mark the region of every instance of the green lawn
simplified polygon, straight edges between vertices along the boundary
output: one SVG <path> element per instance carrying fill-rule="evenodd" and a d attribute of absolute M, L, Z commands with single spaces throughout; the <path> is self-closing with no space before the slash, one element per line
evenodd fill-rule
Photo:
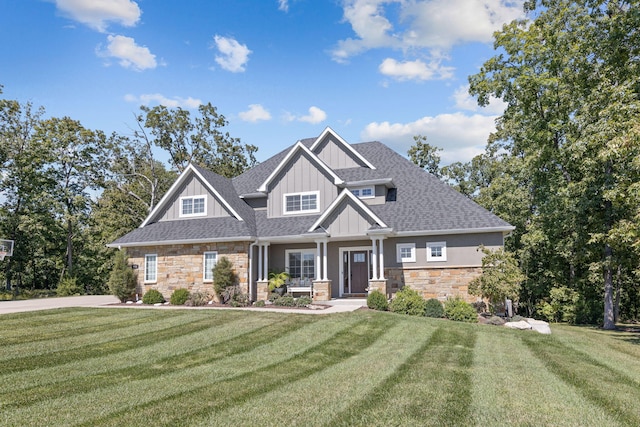
<path fill-rule="evenodd" d="M 0 425 L 83 425 L 87 426 L 162 425 L 381 425 L 487 426 L 498 425 L 535 426 L 640 426 L 640 334 L 554 325 L 551 337 L 532 332 L 367 311 L 335 315 L 311 315 L 211 310 L 152 310 L 132 309 L 69 309 L 0 316 Z"/>

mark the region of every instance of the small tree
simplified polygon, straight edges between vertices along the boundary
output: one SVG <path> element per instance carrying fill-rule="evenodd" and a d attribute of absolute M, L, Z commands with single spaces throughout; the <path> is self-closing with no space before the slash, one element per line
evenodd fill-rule
<path fill-rule="evenodd" d="M 480 249 L 485 255 L 482 260 L 482 275 L 472 280 L 469 285 L 469 292 L 473 295 L 478 295 L 489 299 L 491 313 L 495 311 L 494 305 L 498 302 L 502 302 L 507 298 L 517 301 L 521 286 L 524 276 L 517 264 L 517 261 L 511 253 L 506 252 L 501 248 L 494 251 L 488 249 L 480 245 Z"/>
<path fill-rule="evenodd" d="M 130 266 L 128 264 L 128 258 L 125 251 L 121 250 L 116 252 L 114 260 L 114 265 L 109 277 L 108 286 L 111 294 L 117 297 L 122 302 L 124 302 L 135 292 L 137 284 L 137 277 Z"/>
<path fill-rule="evenodd" d="M 234 286 L 237 282 L 237 276 L 233 270 L 233 265 L 229 259 L 225 257 L 221 257 L 217 262 L 213 270 L 214 290 L 220 301 L 225 302 L 223 298 L 225 289 L 229 287 Z"/>

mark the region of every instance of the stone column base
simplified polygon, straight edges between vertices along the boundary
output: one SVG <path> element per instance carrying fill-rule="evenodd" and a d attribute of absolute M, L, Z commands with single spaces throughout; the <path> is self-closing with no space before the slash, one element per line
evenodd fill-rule
<path fill-rule="evenodd" d="M 388 281 L 385 279 L 377 279 L 373 280 L 369 280 L 369 288 L 368 286 L 369 293 L 374 292 L 372 291 L 377 290 L 380 292 L 388 298 L 392 295 L 390 295 L 390 291 L 388 288 Z"/>
<path fill-rule="evenodd" d="M 331 300 L 331 288 L 332 280 L 319 280 L 317 281 L 313 281 L 313 301 L 327 301 Z"/>
<path fill-rule="evenodd" d="M 269 283 L 268 281 L 257 281 L 256 298 L 257 301 L 267 301 L 269 296 L 269 291 L 268 287 Z"/>

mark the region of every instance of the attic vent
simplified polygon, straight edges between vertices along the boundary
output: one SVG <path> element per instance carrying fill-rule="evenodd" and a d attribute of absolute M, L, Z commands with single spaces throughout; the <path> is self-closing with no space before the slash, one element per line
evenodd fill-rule
<path fill-rule="evenodd" d="M 395 202 L 397 197 L 397 188 L 389 188 L 387 191 L 386 197 L 386 201 L 389 202 Z"/>

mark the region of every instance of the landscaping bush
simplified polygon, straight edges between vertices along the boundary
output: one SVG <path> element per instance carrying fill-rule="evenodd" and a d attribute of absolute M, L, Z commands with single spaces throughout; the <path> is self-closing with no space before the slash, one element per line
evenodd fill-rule
<path fill-rule="evenodd" d="M 412 315 L 423 316 L 425 311 L 425 306 L 426 302 L 422 296 L 416 291 L 408 287 L 405 287 L 397 292 L 389 305 L 389 311 L 396 313 Z"/>
<path fill-rule="evenodd" d="M 210 300 L 210 297 L 208 293 L 204 292 L 192 292 L 194 293 L 190 293 L 189 297 L 185 303 L 186 306 L 202 306 L 207 305 Z"/>
<path fill-rule="evenodd" d="M 478 320 L 476 311 L 472 305 L 466 302 L 461 297 L 456 297 L 454 298 L 450 298 L 445 302 L 444 307 L 445 317 L 451 320 L 472 323 L 477 323 Z"/>
<path fill-rule="evenodd" d="M 367 307 L 374 310 L 381 311 L 388 311 L 388 302 L 386 297 L 383 293 L 378 290 L 374 290 L 368 295 L 367 300 Z"/>
<path fill-rule="evenodd" d="M 222 292 L 222 298 L 221 302 L 230 304 L 235 307 L 244 307 L 249 305 L 250 303 L 248 296 L 244 293 L 242 291 L 239 285 L 235 285 L 225 288 Z"/>
<path fill-rule="evenodd" d="M 190 295 L 190 292 L 186 289 L 175 289 L 170 298 L 170 303 L 173 305 L 184 305 L 188 299 Z"/>
<path fill-rule="evenodd" d="M 166 301 L 165 300 L 162 294 L 158 290 L 154 289 L 151 289 L 145 293 L 142 300 L 144 304 L 152 304 L 163 303 Z"/>
<path fill-rule="evenodd" d="M 84 295 L 85 291 L 83 286 L 77 283 L 77 279 L 74 277 L 65 276 L 59 283 L 56 289 L 56 294 L 59 296 L 65 296 Z"/>
<path fill-rule="evenodd" d="M 274 305 L 279 306 L 290 307 L 294 307 L 296 306 L 296 302 L 294 297 L 290 295 L 286 294 L 282 296 L 277 295 L 279 294 L 272 293 L 269 299 L 273 304 Z"/>
<path fill-rule="evenodd" d="M 114 259 L 114 265 L 109 277 L 108 284 L 110 293 L 118 298 L 122 302 L 126 302 L 132 295 L 135 292 L 137 284 L 137 276 L 133 270 L 128 264 L 128 259 L 125 251 L 116 251 Z"/>
<path fill-rule="evenodd" d="M 312 298 L 308 296 L 302 296 L 298 298 L 297 297 L 296 302 L 297 306 L 301 307 L 305 307 L 311 304 L 312 304 Z"/>
<path fill-rule="evenodd" d="M 425 303 L 425 309 L 424 313 L 425 317 L 440 318 L 444 317 L 444 309 L 441 302 L 434 298 L 430 298 Z"/>
<path fill-rule="evenodd" d="M 223 293 L 226 288 L 233 286 L 237 284 L 237 276 L 233 270 L 233 265 L 227 257 L 221 257 L 217 262 L 213 270 L 214 290 L 220 301 L 224 303 L 225 302 Z"/>
<path fill-rule="evenodd" d="M 266 306 L 266 302 L 264 300 L 260 300 L 253 303 L 255 304 L 252 304 L 256 307 L 264 307 Z"/>

